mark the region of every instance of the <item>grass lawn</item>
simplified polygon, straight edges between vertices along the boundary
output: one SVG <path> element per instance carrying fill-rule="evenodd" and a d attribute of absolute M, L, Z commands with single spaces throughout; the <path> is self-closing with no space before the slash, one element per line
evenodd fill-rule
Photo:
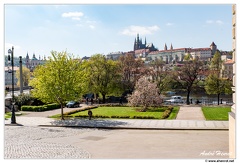
<path fill-rule="evenodd" d="M 7 112 L 9 113 L 5 113 L 5 119 L 7 119 L 11 118 L 12 112 Z M 21 116 L 23 114 L 19 113 L 21 114 L 15 112 L 15 116 Z"/>
<path fill-rule="evenodd" d="M 204 115 L 207 121 L 208 120 L 226 120 L 227 122 L 228 118 L 228 112 L 232 111 L 231 110 L 231 107 L 202 107 L 202 110 Z"/>
<path fill-rule="evenodd" d="M 9 113 L 5 113 L 5 119 L 11 118 L 11 112 L 7 112 Z"/>
<path fill-rule="evenodd" d="M 99 107 L 95 109 L 92 109 L 93 115 L 94 116 L 110 118 L 115 118 L 119 117 L 122 118 L 126 117 L 131 119 L 137 116 L 137 117 L 141 119 L 142 116 L 142 118 L 155 119 L 162 119 L 163 112 L 168 108 L 166 107 L 159 108 L 153 109 L 149 109 L 149 110 L 145 112 L 141 112 L 137 111 L 137 108 L 127 107 Z M 69 115 L 72 117 L 86 116 L 88 115 L 88 111 L 82 111 Z M 179 107 L 174 107 L 173 111 L 167 119 L 175 119 L 179 109 Z M 150 118 L 151 117 L 153 118 Z"/>

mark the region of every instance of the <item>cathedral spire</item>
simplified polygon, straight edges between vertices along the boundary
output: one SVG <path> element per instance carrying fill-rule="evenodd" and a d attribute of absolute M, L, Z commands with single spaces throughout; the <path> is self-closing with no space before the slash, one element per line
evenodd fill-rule
<path fill-rule="evenodd" d="M 29 56 L 27 51 L 27 55 L 26 58 L 29 59 Z"/>
<path fill-rule="evenodd" d="M 170 49 L 173 50 L 173 47 L 171 42 L 171 46 Z"/>
<path fill-rule="evenodd" d="M 165 42 L 164 50 L 167 50 L 167 46 Z"/>

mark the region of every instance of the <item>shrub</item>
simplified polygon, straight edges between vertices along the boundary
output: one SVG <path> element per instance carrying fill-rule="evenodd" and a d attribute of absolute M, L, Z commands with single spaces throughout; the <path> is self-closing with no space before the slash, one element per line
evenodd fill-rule
<path fill-rule="evenodd" d="M 46 111 L 47 110 L 47 106 L 45 105 L 41 106 L 22 106 L 21 109 L 23 111 L 32 111 L 37 112 Z"/>
<path fill-rule="evenodd" d="M 60 105 L 55 103 L 54 104 L 50 104 L 38 106 L 29 106 L 27 105 L 21 106 L 21 110 L 24 111 L 29 111 L 40 112 L 44 111 L 51 110 L 55 109 L 60 108 Z"/>
<path fill-rule="evenodd" d="M 107 103 L 105 104 L 98 104 L 98 106 L 105 107 L 124 107 L 129 106 L 125 104 L 113 103 Z"/>

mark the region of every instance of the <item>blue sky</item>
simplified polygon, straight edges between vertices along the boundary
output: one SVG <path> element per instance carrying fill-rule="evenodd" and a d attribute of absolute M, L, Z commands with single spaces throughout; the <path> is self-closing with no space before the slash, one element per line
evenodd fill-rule
<path fill-rule="evenodd" d="M 232 4 L 194 4 L 190 5 L 184 4 L 143 4 L 133 4 L 103 5 L 105 4 L 75 5 L 21 5 L 5 4 L 4 9 L 5 54 L 13 44 L 15 48 L 15 56 L 21 56 L 25 57 L 28 52 L 31 58 L 34 52 L 37 57 L 50 56 L 50 50 L 62 51 L 67 50 L 67 52 L 79 57 L 90 56 L 97 53 L 104 54 L 119 51 L 129 51 L 133 50 L 133 45 L 137 32 L 144 41 L 146 36 L 147 43 L 152 43 L 161 51 L 164 47 L 165 42 L 169 48 L 172 43 L 173 48 L 193 47 L 192 48 L 208 47 L 213 40 L 217 46 L 219 50 L 232 50 Z"/>

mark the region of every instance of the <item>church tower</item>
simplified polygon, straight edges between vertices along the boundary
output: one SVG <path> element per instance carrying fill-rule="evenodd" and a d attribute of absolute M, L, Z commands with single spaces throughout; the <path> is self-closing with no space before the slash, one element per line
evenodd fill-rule
<path fill-rule="evenodd" d="M 26 62 L 26 67 L 29 68 L 30 66 L 30 64 L 28 52 L 27 51 Z"/>
<path fill-rule="evenodd" d="M 146 43 L 147 45 L 146 40 L 146 36 L 145 39 L 145 43 L 143 43 L 142 39 L 139 38 L 139 34 L 138 33 L 136 39 L 135 37 L 134 46 L 134 51 L 140 49 L 145 49 L 146 47 Z"/>
<path fill-rule="evenodd" d="M 212 55 L 214 55 L 217 49 L 217 47 L 215 43 L 213 41 L 210 46 L 211 52 L 212 50 Z"/>
<path fill-rule="evenodd" d="M 164 50 L 167 50 L 167 46 L 165 42 Z"/>

